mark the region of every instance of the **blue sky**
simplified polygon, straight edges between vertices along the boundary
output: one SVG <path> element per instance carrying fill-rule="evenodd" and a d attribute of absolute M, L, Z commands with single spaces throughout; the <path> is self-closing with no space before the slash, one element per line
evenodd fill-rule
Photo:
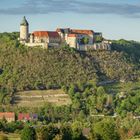
<path fill-rule="evenodd" d="M 104 37 L 108 39 L 119 39 L 123 38 L 129 40 L 133 40 L 140 41 L 140 0 L 1 0 L 0 7 L 0 32 L 5 32 L 19 31 L 19 24 L 25 14 L 29 22 L 30 26 L 30 32 L 37 30 L 54 30 L 58 27 L 65 27 L 85 29 L 91 29 L 98 32 L 103 32 Z"/>

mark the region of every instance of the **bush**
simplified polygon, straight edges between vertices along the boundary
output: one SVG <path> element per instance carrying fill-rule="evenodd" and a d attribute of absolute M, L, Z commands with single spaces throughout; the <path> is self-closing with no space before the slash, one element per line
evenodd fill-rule
<path fill-rule="evenodd" d="M 23 130 L 22 131 L 21 136 L 21 140 L 36 140 L 36 136 L 34 128 L 33 128 L 29 126 L 25 126 Z"/>
<path fill-rule="evenodd" d="M 116 126 L 113 120 L 111 119 L 105 119 L 101 121 L 96 123 L 95 124 L 93 127 L 93 133 L 95 138 L 103 140 L 120 140 L 120 137 L 117 131 L 118 131 Z"/>

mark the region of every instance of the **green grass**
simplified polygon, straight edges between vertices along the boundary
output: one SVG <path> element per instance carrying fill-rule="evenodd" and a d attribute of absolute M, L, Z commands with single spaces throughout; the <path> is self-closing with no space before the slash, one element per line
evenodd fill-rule
<path fill-rule="evenodd" d="M 15 98 L 14 96 L 15 102 L 15 106 L 26 107 L 37 107 L 45 105 L 47 103 L 52 103 L 59 106 L 62 105 L 66 105 L 71 104 L 71 100 L 69 96 L 66 94 L 65 93 L 63 90 L 59 89 L 57 90 L 39 90 L 25 91 L 16 93 Z"/>

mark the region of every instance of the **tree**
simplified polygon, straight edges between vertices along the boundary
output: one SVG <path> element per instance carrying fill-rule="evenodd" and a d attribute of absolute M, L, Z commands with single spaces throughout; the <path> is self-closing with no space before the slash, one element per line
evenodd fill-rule
<path fill-rule="evenodd" d="M 120 138 L 119 134 L 118 134 L 116 125 L 115 124 L 113 119 L 105 119 L 101 121 L 96 123 L 95 124 L 93 127 L 93 133 L 95 138 L 102 140 L 119 140 Z"/>
<path fill-rule="evenodd" d="M 83 37 L 80 42 L 80 43 L 85 45 L 89 43 L 89 38 L 87 37 Z"/>
<path fill-rule="evenodd" d="M 47 127 L 48 133 L 48 139 L 46 140 L 50 140 L 54 139 L 57 134 L 59 134 L 59 129 L 55 126 L 53 124 L 49 124 Z"/>
<path fill-rule="evenodd" d="M 72 130 L 70 126 L 68 125 L 62 125 L 60 129 L 60 134 L 62 135 L 62 139 L 65 140 L 72 140 Z"/>
<path fill-rule="evenodd" d="M 102 95 L 106 94 L 105 89 L 104 91 L 104 87 L 101 86 L 97 88 L 97 95 Z"/>
<path fill-rule="evenodd" d="M 58 134 L 52 139 L 55 140 L 63 140 L 61 135 L 59 134 Z"/>
<path fill-rule="evenodd" d="M 96 36 L 95 39 L 95 43 L 99 43 L 103 41 L 103 37 L 101 36 Z"/>
<path fill-rule="evenodd" d="M 81 123 L 77 121 L 76 121 L 72 124 L 71 128 L 72 126 L 72 140 L 82 140 L 83 139 L 82 128 Z"/>
<path fill-rule="evenodd" d="M 37 139 L 40 140 L 48 140 L 49 139 L 49 135 L 48 128 L 45 126 L 41 126 L 43 127 L 40 127 L 36 129 Z"/>
<path fill-rule="evenodd" d="M 22 131 L 21 136 L 21 140 L 36 140 L 36 136 L 34 128 L 29 126 L 25 126 L 23 130 Z"/>
<path fill-rule="evenodd" d="M 98 110 L 103 111 L 104 107 L 106 103 L 107 97 L 107 95 L 103 87 L 101 86 L 97 88 L 97 93 L 96 106 Z"/>

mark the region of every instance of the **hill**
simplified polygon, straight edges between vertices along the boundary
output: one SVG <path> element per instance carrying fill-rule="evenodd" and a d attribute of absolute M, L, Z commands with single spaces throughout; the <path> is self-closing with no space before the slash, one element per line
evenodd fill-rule
<path fill-rule="evenodd" d="M 34 48 L 29 48 L 25 46 L 19 44 L 19 43 L 16 39 L 18 33 L 9 34 L 5 33 L 0 35 L 0 43 L 1 41 L 0 50 L 0 66 L 1 70 L 0 81 L 0 85 L 9 89 L 24 90 L 39 89 L 43 89 L 58 88 L 64 85 L 69 85 L 72 83 L 85 82 L 90 80 L 94 80 L 99 81 L 112 79 L 115 80 L 122 80 L 126 81 L 133 80 L 137 78 L 135 65 L 131 62 L 129 57 L 122 52 L 112 51 L 97 51 L 83 52 L 79 52 L 73 49 L 66 47 L 61 47 L 63 48 L 45 50 L 38 47 Z"/>
<path fill-rule="evenodd" d="M 131 60 L 135 63 L 139 63 L 140 61 L 140 42 L 133 41 L 129 41 L 122 39 L 120 40 L 114 40 L 112 44 L 112 50 L 115 50 L 119 52 L 123 52 L 127 54 Z"/>
<path fill-rule="evenodd" d="M 73 49 L 67 47 L 63 47 L 56 49 L 40 49 L 39 47 L 33 48 L 29 48 L 20 44 L 17 39 L 18 33 L 4 33 L 0 35 L 0 103 L 1 111 L 8 112 L 10 111 L 15 112 L 17 117 L 19 112 L 28 113 L 34 113 L 38 115 L 38 121 L 25 122 L 25 127 L 27 123 L 35 128 L 36 134 L 47 134 L 52 140 L 56 136 L 67 136 L 63 139 L 68 139 L 68 135 L 74 139 L 82 139 L 83 135 L 82 130 L 89 130 L 88 136 L 92 139 L 103 139 L 105 138 L 115 140 L 122 140 L 134 138 L 140 136 L 140 122 L 135 118 L 139 118 L 140 112 L 140 98 L 139 61 L 139 43 L 131 41 L 119 40 L 121 41 L 113 41 L 112 47 L 112 51 L 99 51 L 79 52 Z M 24 127 L 21 122 L 6 123 L 4 119 L 0 124 L 2 132 L 17 132 L 22 133 L 23 127 Z M 18 135 L 9 134 L 7 138 L 18 138 Z M 12 101 L 18 104 L 14 106 Z M 117 81 L 114 83 L 109 81 Z M 36 128 L 42 128 L 39 130 Z"/>

